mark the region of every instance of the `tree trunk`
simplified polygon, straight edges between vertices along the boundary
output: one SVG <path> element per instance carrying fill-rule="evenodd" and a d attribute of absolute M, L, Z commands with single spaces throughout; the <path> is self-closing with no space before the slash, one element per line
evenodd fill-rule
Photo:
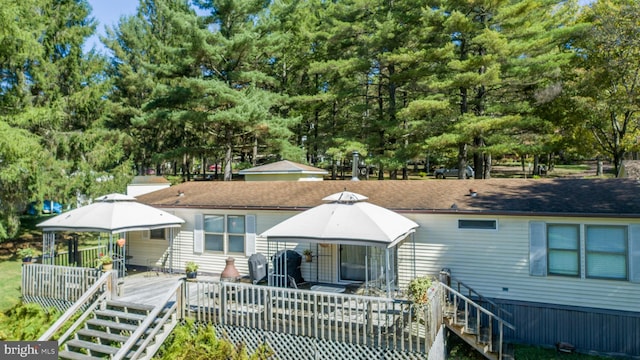
<path fill-rule="evenodd" d="M 225 157 L 224 176 L 223 181 L 232 181 L 232 137 L 230 129 L 226 129 L 225 139 L 226 141 L 225 147 L 226 145 Z"/>

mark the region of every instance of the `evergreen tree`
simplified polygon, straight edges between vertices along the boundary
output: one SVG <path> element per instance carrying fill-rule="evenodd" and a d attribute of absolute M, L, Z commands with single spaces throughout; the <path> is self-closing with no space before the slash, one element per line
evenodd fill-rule
<path fill-rule="evenodd" d="M 428 27 L 442 29 L 451 38 L 434 51 L 447 65 L 439 81 L 432 84 L 450 98 L 451 107 L 457 109 L 458 114 L 446 132 L 428 142 L 431 147 L 456 144 L 459 170 L 465 168 L 469 155 L 473 155 L 476 177 L 485 178 L 490 177 L 491 152 L 506 153 L 521 150 L 518 143 L 534 132 L 544 128 L 544 120 L 535 115 L 536 95 L 560 82 L 563 67 L 571 56 L 566 46 L 574 30 L 575 4 L 570 2 L 534 0 L 489 2 L 479 1 L 452 1 L 431 3 L 427 10 Z"/>
<path fill-rule="evenodd" d="M 580 73 L 577 95 L 574 99 L 580 118 L 577 126 L 585 125 L 592 133 L 601 152 L 612 160 L 617 175 L 622 160 L 627 152 L 640 150 L 638 142 L 640 119 L 638 115 L 640 110 L 640 98 L 638 90 L 640 83 L 640 39 L 637 34 L 640 27 L 640 3 L 632 0 L 602 0 L 591 5 L 585 12 L 585 20 L 591 23 L 592 27 L 577 45 L 580 62 L 578 69 Z"/>

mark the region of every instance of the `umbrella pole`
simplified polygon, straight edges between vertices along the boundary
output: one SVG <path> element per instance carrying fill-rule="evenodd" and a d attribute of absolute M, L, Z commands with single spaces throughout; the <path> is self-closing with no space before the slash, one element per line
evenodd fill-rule
<path fill-rule="evenodd" d="M 387 297 L 392 297 L 390 296 L 391 292 L 391 288 L 389 272 L 390 272 L 389 259 L 389 248 L 385 248 L 385 276 Z"/>
<path fill-rule="evenodd" d="M 169 273 L 172 274 L 173 274 L 173 239 L 174 235 L 173 232 L 173 228 L 169 228 Z"/>

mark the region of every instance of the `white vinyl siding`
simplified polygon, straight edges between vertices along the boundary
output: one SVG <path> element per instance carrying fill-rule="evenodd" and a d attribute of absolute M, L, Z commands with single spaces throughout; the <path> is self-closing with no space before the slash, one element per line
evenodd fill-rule
<path fill-rule="evenodd" d="M 631 219 L 523 216 L 473 216 L 479 219 L 496 220 L 500 223 L 497 231 L 459 231 L 458 226 L 459 214 L 400 213 L 420 225 L 415 234 L 416 243 L 415 250 L 410 240 L 402 243 L 398 253 L 398 265 L 400 280 L 400 289 L 406 289 L 407 283 L 416 276 L 437 276 L 441 268 L 450 268 L 452 275 L 484 296 L 489 298 L 585 307 L 637 312 L 640 295 L 640 286 L 634 282 L 560 276 L 530 276 L 530 224 L 569 223 L 592 225 L 604 224 L 626 226 L 633 222 L 629 234 L 629 259 L 635 259 L 630 265 L 629 279 L 640 282 L 640 219 Z M 174 237 L 173 267 L 182 272 L 186 261 L 196 261 L 200 266 L 200 271 L 206 274 L 219 274 L 224 269 L 228 255 L 212 253 L 194 254 L 195 218 L 201 209 L 175 208 L 175 215 L 187 220 Z M 334 245 L 317 249 L 321 261 L 302 262 L 303 278 L 329 282 L 337 281 L 337 263 L 338 251 Z M 265 239 L 258 236 L 263 232 L 299 212 L 295 211 L 271 210 L 252 210 L 256 223 L 256 232 L 255 252 L 264 254 L 269 258 L 269 251 L 274 252 L 274 244 L 268 245 Z M 248 275 L 248 255 L 234 255 L 236 268 L 243 275 Z M 247 211 L 228 209 L 227 214 L 247 215 Z M 287 243 L 286 248 L 296 249 L 297 244 Z M 581 226 L 581 238 L 584 239 L 584 226 Z M 301 244 L 297 249 L 300 250 L 309 244 Z M 581 263 L 585 262 L 583 249 Z M 285 244 L 280 244 L 281 251 Z"/>
<path fill-rule="evenodd" d="M 414 277 L 413 259 L 415 259 L 415 276 L 438 276 L 439 271 L 444 268 L 449 268 L 453 277 L 463 282 L 485 297 L 517 301 L 522 301 L 629 311 L 638 311 L 637 299 L 640 298 L 640 288 L 637 283 L 586 278 L 581 270 L 582 277 L 556 276 L 530 276 L 531 265 L 530 260 L 535 251 L 530 254 L 530 235 L 541 234 L 545 245 L 546 223 L 598 224 L 607 223 L 614 225 L 627 226 L 630 219 L 618 219 L 502 216 L 496 217 L 500 225 L 498 231 L 469 233 L 458 231 L 457 224 L 460 215 L 434 214 L 417 214 L 403 213 L 409 218 L 417 222 L 420 226 L 416 232 L 416 247 L 414 252 L 410 241 L 403 244 L 398 255 L 398 264 L 401 280 L 400 288 L 406 288 L 408 281 Z M 546 263 L 546 251 L 542 251 L 541 262 Z M 531 225 L 537 225 L 539 231 L 532 231 Z M 582 240 L 584 237 L 584 225 L 580 228 Z M 584 252 L 581 260 L 584 264 Z"/>

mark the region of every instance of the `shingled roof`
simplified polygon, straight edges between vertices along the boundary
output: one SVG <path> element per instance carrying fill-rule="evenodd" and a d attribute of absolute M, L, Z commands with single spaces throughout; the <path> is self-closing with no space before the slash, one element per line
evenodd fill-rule
<path fill-rule="evenodd" d="M 234 181 L 230 182 L 213 181 L 184 183 L 137 197 L 139 201 L 153 206 L 165 208 L 255 209 L 303 210 L 323 203 L 322 198 L 345 189 L 369 197 L 369 202 L 398 212 L 449 213 L 475 213 L 498 214 L 624 217 L 640 217 L 640 182 L 630 179 L 556 179 L 502 179 L 476 180 L 350 181 L 299 182 L 289 181 L 255 182 Z M 477 193 L 473 197 L 471 191 Z"/>
<path fill-rule="evenodd" d="M 243 170 L 238 173 L 242 175 L 251 174 L 282 174 L 295 173 L 314 174 L 318 174 L 323 175 L 328 174 L 328 171 L 326 170 L 286 160 L 276 162 Z"/>

